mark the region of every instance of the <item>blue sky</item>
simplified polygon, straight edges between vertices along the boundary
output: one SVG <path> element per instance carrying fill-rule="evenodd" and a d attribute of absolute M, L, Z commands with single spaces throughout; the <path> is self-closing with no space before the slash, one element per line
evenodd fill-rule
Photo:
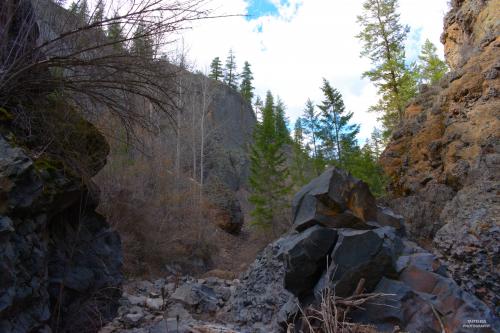
<path fill-rule="evenodd" d="M 348 110 L 354 112 L 354 122 L 361 124 L 361 140 L 370 136 L 373 127 L 377 125 L 377 115 L 367 112 L 368 108 L 377 102 L 376 89 L 371 82 L 362 78 L 362 73 L 371 67 L 369 61 L 360 57 L 361 45 L 354 36 L 359 32 L 359 26 L 356 22 L 356 16 L 360 14 L 364 0 L 210 0 L 216 14 L 247 14 L 252 16 L 195 22 L 194 27 L 183 35 L 183 40 L 197 69 L 206 72 L 211 61 L 216 56 L 225 59 L 230 48 L 234 51 L 239 69 L 245 60 L 251 63 L 255 79 L 256 94 L 264 96 L 267 90 L 271 90 L 274 95 L 279 95 L 287 107 L 287 114 L 292 123 L 301 115 L 308 97 L 318 104 L 322 99 L 320 87 L 324 77 L 342 93 Z M 444 52 L 440 40 L 444 16 L 448 8 L 447 0 L 399 0 L 400 6 L 401 22 L 410 26 L 411 30 L 406 45 L 407 55 L 410 60 L 415 60 L 425 39 L 429 39 L 438 47 L 439 53 Z"/>
<path fill-rule="evenodd" d="M 246 20 L 256 19 L 263 16 L 275 16 L 279 15 L 279 11 L 277 6 L 269 0 L 248 0 L 248 5 L 247 14 L 249 15 Z"/>

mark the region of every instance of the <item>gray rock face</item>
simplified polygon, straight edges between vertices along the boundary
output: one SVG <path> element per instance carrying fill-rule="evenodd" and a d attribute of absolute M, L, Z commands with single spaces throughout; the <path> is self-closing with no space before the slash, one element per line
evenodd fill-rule
<path fill-rule="evenodd" d="M 62 172 L 48 168 L 49 161 L 35 162 L 22 150 L 0 136 L 0 206 L 0 265 L 1 269 L 0 286 L 0 332 L 24 332 L 41 330 L 50 327 L 64 331 L 92 332 L 98 330 L 94 321 L 97 315 L 104 319 L 112 317 L 116 308 L 113 303 L 120 293 L 121 275 L 121 248 L 119 236 L 109 228 L 103 217 L 94 212 L 96 199 L 88 200 L 89 205 L 82 205 L 80 199 L 89 198 L 90 194 L 78 179 L 72 178 Z"/>
<path fill-rule="evenodd" d="M 286 271 L 285 264 L 280 253 L 283 249 L 284 244 L 290 239 L 284 238 L 268 246 L 255 261 L 241 279 L 241 284 L 237 286 L 235 291 L 231 297 L 227 310 L 226 318 L 237 323 L 238 325 L 246 328 L 246 331 L 253 332 L 280 332 L 283 326 L 290 317 L 297 312 L 298 299 L 289 291 L 285 289 L 284 282 Z"/>
<path fill-rule="evenodd" d="M 492 175 L 483 171 L 481 178 L 460 190 L 454 198 L 444 207 L 441 217 L 446 224 L 435 234 L 434 245 L 438 251 L 438 255 L 447 262 L 450 274 L 462 287 L 486 300 L 495 310 L 500 315 L 500 218 L 500 200 L 498 194 L 500 190 L 500 182 L 494 180 L 500 178 L 500 162 L 496 168 L 496 175 Z"/>

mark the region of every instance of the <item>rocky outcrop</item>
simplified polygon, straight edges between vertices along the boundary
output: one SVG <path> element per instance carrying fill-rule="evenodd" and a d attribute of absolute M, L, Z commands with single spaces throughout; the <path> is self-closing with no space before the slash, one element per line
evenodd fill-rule
<path fill-rule="evenodd" d="M 407 230 L 410 236 L 427 244 L 433 243 L 438 255 L 447 262 L 449 271 L 459 284 L 485 301 L 494 308 L 500 301 L 500 272 L 498 268 L 500 229 L 498 194 L 500 190 L 500 124 L 498 111 L 500 107 L 500 61 L 498 56 L 500 52 L 500 5 L 498 1 L 466 0 L 452 1 L 452 7 L 445 19 L 445 29 L 442 39 L 445 46 L 446 59 L 452 70 L 435 86 L 422 86 L 420 94 L 406 110 L 404 121 L 394 134 L 380 161 L 391 178 L 390 188 L 392 197 L 389 205 L 405 217 Z"/>
<path fill-rule="evenodd" d="M 103 136 L 70 106 L 54 99 L 41 98 L 32 104 L 28 97 L 27 106 L 21 106 L 21 101 L 16 101 L 16 105 L 0 109 L 0 332 L 18 333 L 33 332 L 96 332 L 104 321 L 111 319 L 116 311 L 122 278 L 121 269 L 121 247 L 119 235 L 110 228 L 104 218 L 95 212 L 99 199 L 97 190 L 90 180 L 105 164 L 109 148 Z M 14 23 L 33 15 L 30 1 L 6 2 L 11 4 L 21 4 Z M 19 34 L 19 27 L 14 24 L 7 27 L 11 37 L 15 39 Z M 33 36 L 31 42 L 36 43 L 39 28 L 34 24 L 31 31 L 23 32 Z M 29 52 L 34 45 L 25 45 L 19 52 Z M 29 132 L 25 132 L 25 124 L 29 124 Z"/>
<path fill-rule="evenodd" d="M 104 319 L 112 317 L 116 308 L 113 302 L 120 295 L 121 273 L 121 248 L 119 235 L 110 229 L 104 218 L 94 211 L 98 202 L 97 195 L 84 185 L 77 174 L 64 169 L 62 162 L 44 155 L 35 158 L 29 149 L 19 147 L 13 141 L 13 134 L 8 131 L 4 122 L 0 136 L 0 265 L 2 269 L 0 284 L 0 332 L 12 332 L 47 331 L 48 327 L 57 328 L 62 331 L 96 332 L 100 317 Z M 107 144 L 95 130 L 94 134 L 102 153 L 93 155 L 104 158 L 96 164 L 103 164 L 106 155 Z"/>
<path fill-rule="evenodd" d="M 293 330 L 287 323 L 294 322 L 298 328 L 299 306 L 318 305 L 329 289 L 338 297 L 346 297 L 359 293 L 377 293 L 384 294 L 375 302 L 371 302 L 366 308 L 353 311 L 346 320 L 359 324 L 373 325 L 381 331 L 394 331 L 396 326 L 405 331 L 414 332 L 466 332 L 475 327 L 477 332 L 498 332 L 499 320 L 485 304 L 456 284 L 438 258 L 402 236 L 404 232 L 393 227 L 379 225 L 382 220 L 402 221 L 387 208 L 378 210 L 373 197 L 366 186 L 341 170 L 331 169 L 307 185 L 297 194 L 296 199 L 305 198 L 309 195 L 321 202 L 321 208 L 330 207 L 335 214 L 320 214 L 331 218 L 348 210 L 354 212 L 383 211 L 385 215 L 377 221 L 377 214 L 361 215 L 340 227 L 321 219 L 312 219 L 316 222 L 292 231 L 266 248 L 244 276 L 232 295 L 226 308 L 226 315 L 237 323 L 242 332 L 276 332 Z M 294 212 L 311 212 L 311 214 L 294 214 L 295 222 L 303 220 L 303 216 L 314 216 L 318 211 L 314 200 L 295 200 Z M 353 196 L 364 200 L 352 200 Z"/>

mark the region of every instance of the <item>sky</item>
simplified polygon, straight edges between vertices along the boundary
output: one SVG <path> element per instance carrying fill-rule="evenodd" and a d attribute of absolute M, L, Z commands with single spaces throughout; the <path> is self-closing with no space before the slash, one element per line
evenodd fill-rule
<path fill-rule="evenodd" d="M 248 15 L 227 18 L 196 21 L 190 30 L 184 32 L 180 39 L 195 69 L 208 72 L 211 60 L 218 55 L 224 63 L 230 48 L 234 53 L 240 71 L 245 60 L 250 62 L 254 76 L 255 93 L 262 97 L 269 90 L 284 101 L 291 124 L 300 116 L 309 97 L 318 105 L 322 99 L 320 87 L 324 77 L 342 93 L 347 110 L 354 113 L 353 122 L 361 124 L 360 140 L 364 141 L 377 124 L 377 115 L 366 111 L 378 100 L 376 90 L 372 83 L 362 77 L 362 73 L 371 67 L 369 61 L 360 57 L 361 44 L 354 36 L 361 30 L 355 19 L 362 11 L 363 0 L 211 0 L 209 5 L 214 15 L 239 14 Z M 406 48 L 408 58 L 416 59 L 422 44 L 428 37 L 438 48 L 439 54 L 443 55 L 443 48 L 440 42 L 444 16 L 448 9 L 447 0 L 400 0 L 401 22 L 410 26 L 411 31 L 408 37 Z"/>

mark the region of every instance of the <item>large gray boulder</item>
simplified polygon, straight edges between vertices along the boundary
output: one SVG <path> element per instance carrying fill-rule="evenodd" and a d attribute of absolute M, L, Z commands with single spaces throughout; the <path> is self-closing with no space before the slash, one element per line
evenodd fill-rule
<path fill-rule="evenodd" d="M 331 168 L 302 188 L 294 197 L 292 203 L 292 210 L 293 224 L 296 230 L 301 231 L 318 224 L 334 228 L 347 228 L 364 229 L 368 228 L 366 222 L 371 221 L 377 221 L 377 208 L 375 199 L 370 192 L 367 185 L 363 182 L 356 179 L 343 170 L 335 168 Z"/>
<path fill-rule="evenodd" d="M 290 291 L 295 295 L 299 297 L 310 291 L 321 275 L 328 263 L 328 255 L 333 248 L 337 239 L 337 233 L 334 229 L 329 229 L 319 226 L 314 226 L 299 234 L 293 235 L 285 240 L 281 254 L 285 262 L 286 271 L 284 280 L 285 288 Z"/>
<path fill-rule="evenodd" d="M 332 260 L 330 266 L 316 286 L 315 289 L 315 294 L 320 300 L 322 292 L 325 288 L 329 288 L 335 291 L 335 294 L 342 297 L 351 296 L 361 279 L 365 279 L 365 288 L 368 290 L 373 290 L 383 276 L 396 276 L 394 265 L 397 248 L 399 244 L 386 237 L 385 233 L 372 230 L 339 230 L 339 237 L 336 245 L 332 252 L 331 256 Z"/>

